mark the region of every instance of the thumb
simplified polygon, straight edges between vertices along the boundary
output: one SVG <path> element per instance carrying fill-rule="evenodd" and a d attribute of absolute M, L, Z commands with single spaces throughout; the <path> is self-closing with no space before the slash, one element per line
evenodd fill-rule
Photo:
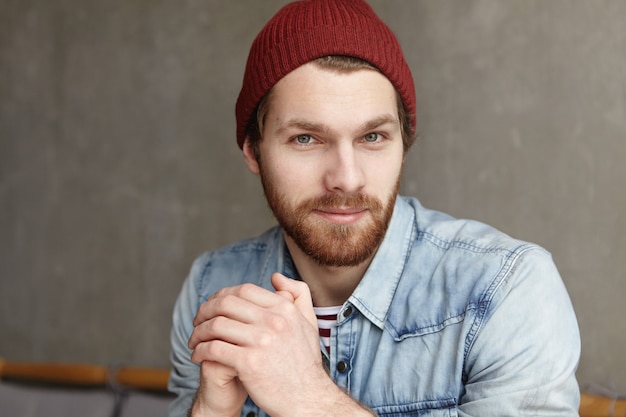
<path fill-rule="evenodd" d="M 271 278 L 272 284 L 279 294 L 286 298 L 291 297 L 294 304 L 307 320 L 317 329 L 317 319 L 313 310 L 312 299 L 308 285 L 304 282 L 291 279 L 279 273 L 274 273 Z"/>
<path fill-rule="evenodd" d="M 241 409 L 247 397 L 247 393 L 237 376 L 237 372 L 231 368 L 216 362 L 204 361 L 201 364 L 200 386 L 198 390 L 194 407 L 198 411 L 203 410 L 209 415 L 239 415 Z"/>
<path fill-rule="evenodd" d="M 233 382 L 237 382 L 237 373 L 234 369 L 220 363 L 205 360 L 201 362 L 201 375 L 200 382 L 206 384 L 211 384 L 213 390 L 217 387 L 222 388 Z"/>

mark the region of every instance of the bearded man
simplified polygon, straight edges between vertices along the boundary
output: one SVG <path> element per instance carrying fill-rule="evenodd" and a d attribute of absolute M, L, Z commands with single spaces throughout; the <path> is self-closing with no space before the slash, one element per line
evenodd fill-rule
<path fill-rule="evenodd" d="M 237 141 L 249 170 L 260 177 L 266 199 L 279 224 L 260 236 L 207 253 L 196 260 L 177 300 L 173 319 L 171 391 L 178 395 L 170 409 L 170 416 L 372 416 L 577 416 L 579 393 L 575 375 L 581 343 L 572 306 L 550 254 L 538 246 L 513 239 L 482 223 L 457 219 L 422 207 L 416 198 L 397 196 L 405 157 L 415 138 L 415 95 L 412 76 L 395 36 L 363 0 L 306 0 L 286 5 L 267 23 L 252 45 L 237 106 Z"/>

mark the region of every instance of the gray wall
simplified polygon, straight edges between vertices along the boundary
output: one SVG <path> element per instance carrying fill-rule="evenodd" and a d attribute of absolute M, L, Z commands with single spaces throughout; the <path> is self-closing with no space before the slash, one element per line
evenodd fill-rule
<path fill-rule="evenodd" d="M 0 0 L 0 355 L 15 360 L 79 361 L 167 367 L 170 314 L 175 298 L 192 260 L 201 252 L 262 231 L 272 223 L 256 178 L 247 172 L 234 139 L 234 105 L 249 44 L 264 22 L 286 1 L 139 0 Z M 569 0 L 509 2 L 492 0 L 376 1 L 371 4 L 397 33 L 415 74 L 421 139 L 409 155 L 403 191 L 419 197 L 427 206 L 485 221 L 513 235 L 542 244 L 553 253 L 576 307 L 584 345 L 579 374 L 581 385 L 600 384 L 626 393 L 626 302 L 626 270 L 623 265 L 626 246 L 626 165 L 626 2 Z"/>

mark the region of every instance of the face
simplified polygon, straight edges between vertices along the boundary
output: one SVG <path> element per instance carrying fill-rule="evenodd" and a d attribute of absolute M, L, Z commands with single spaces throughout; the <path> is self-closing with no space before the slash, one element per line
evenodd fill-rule
<path fill-rule="evenodd" d="M 295 244 L 299 250 L 322 266 L 356 266 L 370 259 L 382 241 L 391 217 L 399 186 L 403 162 L 403 148 L 395 89 L 382 74 L 372 70 L 360 70 L 348 73 L 339 73 L 320 68 L 311 63 L 300 67 L 287 75 L 273 87 L 263 127 L 258 160 L 248 142 L 243 146 L 247 165 L 252 172 L 260 174 L 265 194 L 272 211 L 285 232 L 288 244 Z"/>

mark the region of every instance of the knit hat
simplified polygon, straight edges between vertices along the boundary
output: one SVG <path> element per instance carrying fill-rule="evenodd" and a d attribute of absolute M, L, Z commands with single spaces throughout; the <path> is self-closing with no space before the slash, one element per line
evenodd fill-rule
<path fill-rule="evenodd" d="M 363 59 L 378 68 L 389 80 L 398 92 L 411 119 L 411 129 L 415 132 L 416 122 L 415 114 L 416 108 L 415 91 L 412 76 L 395 35 L 363 0 L 301 0 L 286 5 L 265 25 L 252 44 L 245 70 L 242 88 L 236 104 L 237 142 L 242 149 L 246 134 L 246 130 L 259 102 L 281 78 L 300 66 L 321 57 L 331 55 L 345 55 Z"/>

